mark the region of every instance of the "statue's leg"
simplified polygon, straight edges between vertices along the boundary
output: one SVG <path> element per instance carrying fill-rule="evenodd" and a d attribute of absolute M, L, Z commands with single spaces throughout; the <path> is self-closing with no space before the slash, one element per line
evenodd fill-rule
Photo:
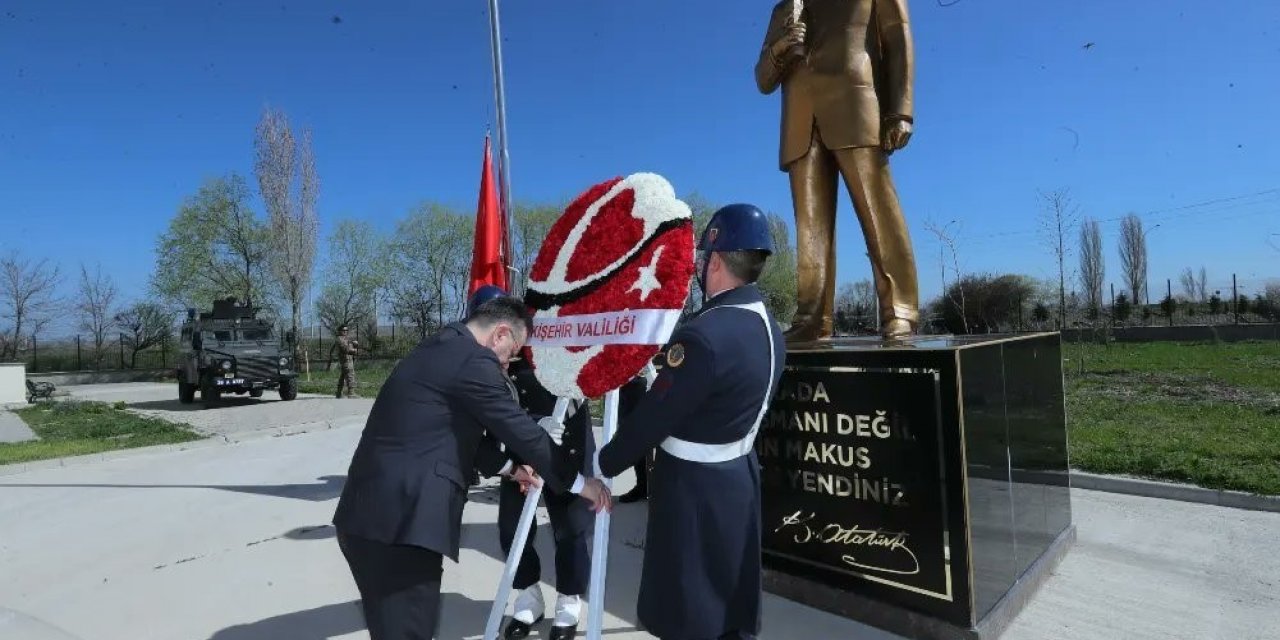
<path fill-rule="evenodd" d="M 791 327 L 786 334 L 787 341 L 806 341 L 832 336 L 835 286 L 835 258 L 836 162 L 830 151 L 825 149 L 815 130 L 808 154 L 788 166 L 796 224 L 797 270 L 797 311 Z"/>
<path fill-rule="evenodd" d="M 908 229 L 892 179 L 886 154 L 878 147 L 841 149 L 835 152 L 866 241 L 880 307 L 881 332 L 888 337 L 899 337 L 910 334 L 919 323 L 919 301 L 917 271 Z"/>

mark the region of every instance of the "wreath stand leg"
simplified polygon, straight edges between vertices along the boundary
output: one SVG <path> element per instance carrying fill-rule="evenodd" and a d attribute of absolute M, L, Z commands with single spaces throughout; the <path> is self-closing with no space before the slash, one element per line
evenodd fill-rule
<path fill-rule="evenodd" d="M 527 493 L 513 541 L 498 588 L 487 622 L 484 636 L 485 640 L 496 640 L 504 615 L 516 572 L 523 554 L 542 491 L 542 486 L 530 488 Z M 567 411 L 569 401 L 565 398 L 558 398 L 552 415 L 555 419 L 562 422 Z"/>
<path fill-rule="evenodd" d="M 610 514 L 607 510 L 597 513 L 594 527 L 588 600 L 589 608 L 586 640 L 600 640 L 602 634 L 610 520 Z M 618 421 L 619 393 L 616 389 L 605 394 L 604 415 L 601 448 L 611 440 Z M 604 484 L 612 491 L 612 480 L 608 478 L 601 478 Z"/>

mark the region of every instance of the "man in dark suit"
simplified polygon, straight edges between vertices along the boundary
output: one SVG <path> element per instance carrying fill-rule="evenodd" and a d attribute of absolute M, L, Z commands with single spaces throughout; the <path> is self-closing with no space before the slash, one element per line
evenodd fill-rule
<path fill-rule="evenodd" d="M 710 296 L 696 315 L 676 331 L 665 350 L 665 365 L 634 411 L 622 419 L 617 436 L 599 451 L 596 464 L 604 476 L 614 477 L 657 446 L 658 451 L 650 485 L 650 505 L 638 606 L 638 619 L 648 632 L 664 640 L 716 640 L 753 638 L 760 628 L 762 580 L 761 556 L 760 469 L 753 445 L 770 400 L 781 376 L 785 357 L 783 335 L 754 284 L 773 248 L 766 216 L 751 205 L 729 205 L 714 214 L 699 243 L 699 280 Z"/>
<path fill-rule="evenodd" d="M 514 400 L 503 377 L 503 366 L 521 349 L 533 324 L 521 301 L 504 297 L 485 302 L 465 323 L 453 323 L 425 340 L 395 367 L 378 395 L 354 455 L 334 519 L 340 545 L 362 597 L 362 607 L 372 640 L 425 639 L 435 637 L 443 556 L 457 561 L 462 514 L 468 483 L 464 470 L 475 469 L 485 429 L 534 469 L 551 489 L 576 493 L 590 501 L 594 510 L 610 508 L 611 496 L 599 480 L 583 478 L 570 464 L 554 454 L 553 441 L 562 437 L 564 426 L 548 418 L 536 424 Z"/>

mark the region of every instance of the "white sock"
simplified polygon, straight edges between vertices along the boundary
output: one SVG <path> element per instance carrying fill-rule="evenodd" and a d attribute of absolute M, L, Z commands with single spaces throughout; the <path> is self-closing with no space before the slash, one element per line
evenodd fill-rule
<path fill-rule="evenodd" d="M 540 587 L 536 584 L 519 592 L 514 604 L 513 619 L 531 625 L 539 618 L 545 615 L 545 602 Z"/>
<path fill-rule="evenodd" d="M 557 596 L 555 615 L 553 626 L 562 627 L 571 627 L 575 626 L 579 623 L 581 614 L 581 606 L 582 602 L 580 596 L 575 595 L 571 596 L 561 595 Z"/>

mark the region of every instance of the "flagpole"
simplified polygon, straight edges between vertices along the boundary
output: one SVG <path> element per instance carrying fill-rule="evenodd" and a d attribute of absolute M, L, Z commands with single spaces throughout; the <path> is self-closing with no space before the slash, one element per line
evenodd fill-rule
<path fill-rule="evenodd" d="M 506 123 L 505 95 L 498 0 L 489 0 L 489 6 L 491 49 L 494 71 L 495 94 L 498 129 L 498 155 L 500 196 L 504 219 L 503 256 L 504 267 L 510 266 L 512 261 L 510 233 L 513 227 L 512 222 L 513 211 L 511 202 L 508 142 Z M 510 287 L 512 293 L 520 294 L 520 278 L 511 278 Z"/>

